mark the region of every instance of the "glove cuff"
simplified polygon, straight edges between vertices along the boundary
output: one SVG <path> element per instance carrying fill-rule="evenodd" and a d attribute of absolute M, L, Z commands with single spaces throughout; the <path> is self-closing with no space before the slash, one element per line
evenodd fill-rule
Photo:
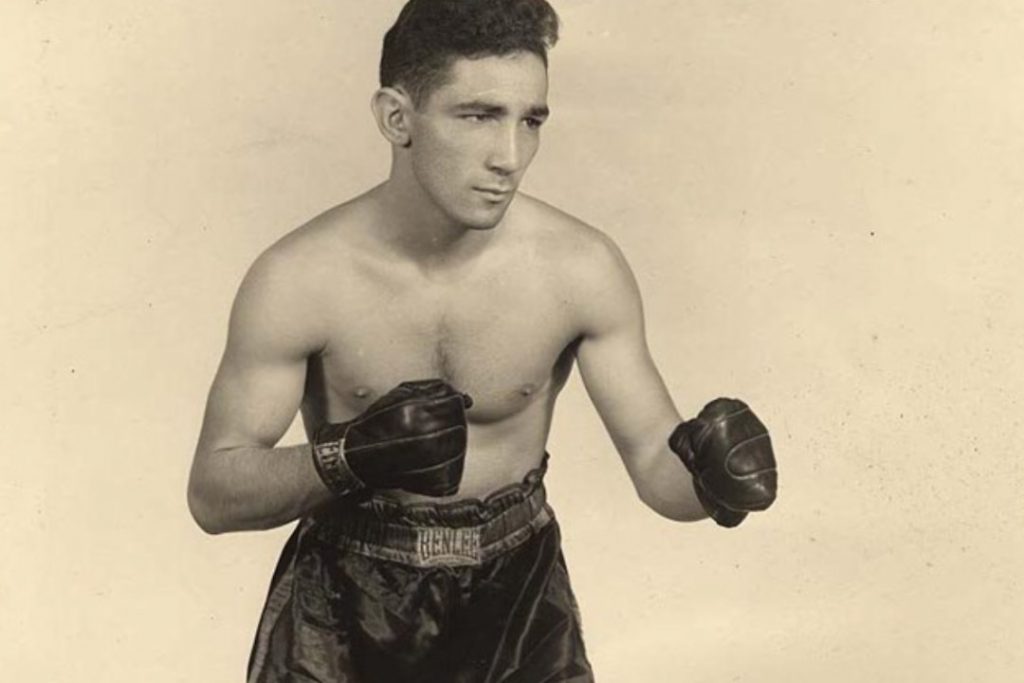
<path fill-rule="evenodd" d="M 693 485 L 699 501 L 705 511 L 719 526 L 730 528 L 737 526 L 746 518 L 747 513 L 730 509 L 714 500 L 705 488 L 696 467 L 696 458 L 694 441 L 699 440 L 700 436 L 707 428 L 707 424 L 698 417 L 694 419 L 682 422 L 677 426 L 669 438 L 670 449 L 676 454 L 693 477 Z"/>
<path fill-rule="evenodd" d="M 367 487 L 364 483 L 358 478 L 349 466 L 345 458 L 344 449 L 344 439 L 349 423 L 341 425 L 328 425 L 319 431 L 312 446 L 312 458 L 318 474 L 328 489 L 340 497 Z"/>
<path fill-rule="evenodd" d="M 703 428 L 703 423 L 695 419 L 681 422 L 670 435 L 668 442 L 670 448 L 680 459 L 689 472 L 696 476 L 694 445 L 692 435 Z"/>

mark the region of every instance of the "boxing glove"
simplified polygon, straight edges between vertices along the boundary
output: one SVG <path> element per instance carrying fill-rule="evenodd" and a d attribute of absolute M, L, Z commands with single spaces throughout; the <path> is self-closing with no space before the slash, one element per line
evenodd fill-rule
<path fill-rule="evenodd" d="M 777 469 L 768 431 L 746 404 L 737 399 L 719 398 L 706 405 L 695 419 L 683 422 L 674 430 L 669 440 L 670 447 L 680 458 L 693 477 L 698 498 L 707 513 L 721 526 L 734 527 L 741 523 L 749 512 L 764 510 L 774 502 L 777 489 Z"/>
<path fill-rule="evenodd" d="M 462 475 L 467 445 L 466 411 L 473 405 L 470 397 L 457 391 L 440 379 L 403 382 L 376 401 L 357 417 L 345 423 L 324 425 L 313 438 L 313 458 L 319 475 L 330 489 L 340 495 L 363 489 L 400 489 L 413 493 L 438 497 L 456 494 Z"/>

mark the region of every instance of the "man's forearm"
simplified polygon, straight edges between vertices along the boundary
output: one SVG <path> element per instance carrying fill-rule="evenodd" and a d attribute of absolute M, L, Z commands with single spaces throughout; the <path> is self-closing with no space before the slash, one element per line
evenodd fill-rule
<path fill-rule="evenodd" d="M 624 443 L 618 445 L 638 494 L 644 503 L 661 516 L 677 521 L 698 521 L 708 517 L 697 496 L 692 476 L 680 459 L 671 449 L 667 438 L 679 421 L 678 415 L 667 415 L 662 419 L 651 425 L 647 433 L 651 436 L 645 442 L 632 444 L 632 448 Z"/>
<path fill-rule="evenodd" d="M 274 528 L 292 521 L 331 499 L 333 495 L 322 482 L 313 463 L 310 444 L 274 448 L 240 447 L 213 450 L 197 458 L 189 481 L 188 500 L 191 513 L 201 528 L 210 533 Z"/>
<path fill-rule="evenodd" d="M 675 521 L 698 521 L 708 517 L 697 496 L 693 483 L 692 476 L 666 443 L 658 448 L 652 449 L 645 459 L 641 479 L 637 484 L 637 490 L 643 502 L 660 515 Z"/>

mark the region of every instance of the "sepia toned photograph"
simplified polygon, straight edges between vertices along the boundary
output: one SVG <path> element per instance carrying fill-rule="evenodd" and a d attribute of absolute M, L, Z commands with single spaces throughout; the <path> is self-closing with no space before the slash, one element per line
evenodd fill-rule
<path fill-rule="evenodd" d="M 1024 9 L 1006 0 L 890 0 L 855 4 L 545 0 L 335 0 L 144 3 L 15 0 L 0 9 L 0 224 L 3 228 L 0 405 L 10 448 L 0 463 L 4 551 L 0 556 L 0 665 L 11 680 L 296 683 L 790 682 L 1012 681 L 1024 662 L 1024 559 L 1020 411 L 1024 388 L 1024 94 Z"/>

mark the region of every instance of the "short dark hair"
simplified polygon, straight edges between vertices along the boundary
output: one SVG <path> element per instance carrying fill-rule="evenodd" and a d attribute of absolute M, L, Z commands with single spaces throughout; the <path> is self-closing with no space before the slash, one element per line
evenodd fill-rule
<path fill-rule="evenodd" d="M 382 87 L 401 86 L 407 91 L 417 106 L 425 102 L 433 90 L 445 82 L 451 62 L 460 57 L 472 59 L 487 56 L 501 56 L 522 51 L 537 54 L 547 66 L 547 52 L 558 40 L 558 16 L 546 0 L 409 0 L 384 38 L 380 67 L 380 83 Z"/>

